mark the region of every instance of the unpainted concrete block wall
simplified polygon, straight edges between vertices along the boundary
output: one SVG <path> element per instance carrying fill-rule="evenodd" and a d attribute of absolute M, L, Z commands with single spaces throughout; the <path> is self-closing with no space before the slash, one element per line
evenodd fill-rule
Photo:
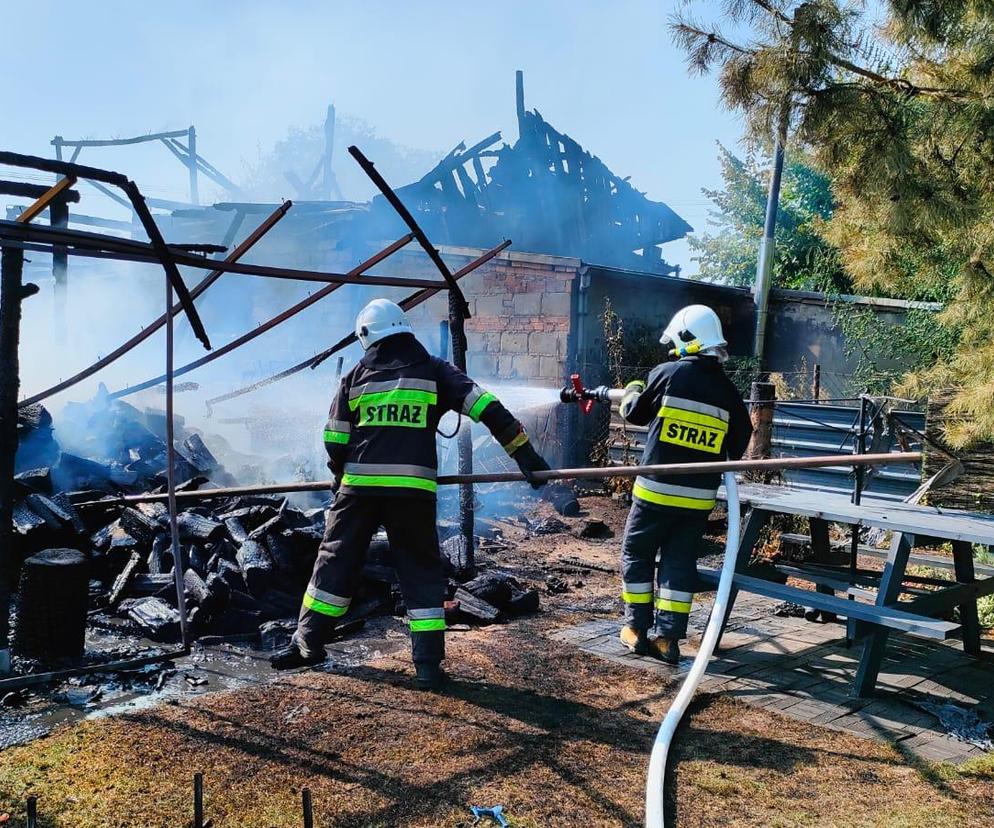
<path fill-rule="evenodd" d="M 470 307 L 471 317 L 466 324 L 468 344 L 467 365 L 469 374 L 481 381 L 494 380 L 559 387 L 565 382 L 567 371 L 567 346 L 570 329 L 572 283 L 582 266 L 579 260 L 536 254 L 504 253 L 460 282 Z M 441 295 L 416 309 L 410 315 L 416 328 L 432 341 L 437 341 L 437 336 L 430 333 L 447 314 L 447 300 Z M 457 253 L 448 248 L 442 251 L 453 272 L 473 258 L 477 252 Z"/>

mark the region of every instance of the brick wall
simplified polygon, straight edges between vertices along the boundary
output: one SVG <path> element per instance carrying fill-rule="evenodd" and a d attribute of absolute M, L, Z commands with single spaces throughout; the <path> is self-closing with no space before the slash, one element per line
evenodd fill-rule
<path fill-rule="evenodd" d="M 581 266 L 580 260 L 537 254 L 505 252 L 460 282 L 470 307 L 471 317 L 466 324 L 468 344 L 467 359 L 468 372 L 481 381 L 490 378 L 541 384 L 553 387 L 561 386 L 566 376 L 567 345 L 570 328 L 571 285 Z M 412 312 L 412 321 L 419 330 L 430 329 L 446 318 L 447 306 L 445 297 L 439 296 Z M 479 251 L 462 248 L 442 248 L 442 253 L 453 272 L 478 255 Z"/>

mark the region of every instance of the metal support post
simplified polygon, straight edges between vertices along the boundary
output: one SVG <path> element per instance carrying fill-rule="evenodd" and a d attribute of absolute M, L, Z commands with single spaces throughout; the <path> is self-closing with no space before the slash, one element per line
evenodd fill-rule
<path fill-rule="evenodd" d="M 868 400 L 865 394 L 860 394 L 860 408 L 858 422 L 858 430 L 854 437 L 853 454 L 859 455 L 865 454 L 865 449 L 867 406 Z M 855 583 L 858 573 L 859 527 L 855 523 L 851 528 L 849 567 L 850 582 Z M 860 505 L 865 476 L 865 468 L 861 466 L 854 466 L 854 481 L 851 502 L 856 505 Z M 851 646 L 859 635 L 859 625 L 850 619 L 847 625 L 847 646 Z M 855 596 L 851 594 L 847 597 L 851 601 L 855 600 Z"/>
<path fill-rule="evenodd" d="M 55 337 L 58 344 L 64 347 L 69 340 L 68 328 L 69 322 L 67 313 L 68 287 L 68 249 L 64 246 L 53 246 L 52 259 L 52 269 L 54 284 L 53 305 L 55 332 Z M 69 217 L 69 210 L 68 203 L 63 200 L 55 200 L 49 206 L 50 226 L 64 229 L 68 227 Z"/>
<path fill-rule="evenodd" d="M 192 204 L 199 205 L 198 167 L 197 156 L 196 131 L 194 126 L 191 125 L 188 130 L 188 160 L 190 188 L 190 199 Z"/>
<path fill-rule="evenodd" d="M 465 331 L 464 299 L 455 291 L 450 290 L 448 294 L 449 310 L 449 325 L 453 364 L 464 373 L 467 366 L 466 359 L 467 341 Z M 465 544 L 465 565 L 467 570 L 471 572 L 475 569 L 475 557 L 474 534 L 475 530 L 474 507 L 474 488 L 472 483 L 462 483 L 459 487 L 459 508 L 460 528 Z M 458 462 L 458 471 L 460 475 L 470 475 L 473 471 L 471 424 L 467 423 L 459 430 L 457 438 Z"/>
<path fill-rule="evenodd" d="M 10 673 L 9 625 L 10 588 L 15 568 L 12 545 L 14 538 L 12 522 L 14 491 L 15 458 L 18 444 L 17 429 L 17 398 L 19 391 L 19 342 L 22 299 L 29 294 L 22 282 L 24 257 L 23 250 L 12 247 L 3 247 L 0 259 L 0 676 Z"/>
<path fill-rule="evenodd" d="M 190 648 L 190 639 L 186 609 L 184 577 L 185 570 L 179 536 L 177 520 L 177 508 L 175 484 L 174 414 L 173 410 L 174 348 L 174 317 L 171 311 L 173 303 L 173 292 L 171 280 L 166 279 L 166 303 L 165 307 L 166 325 L 166 418 L 167 481 L 168 510 L 177 604 L 177 608 L 180 618 L 181 637 L 184 648 Z"/>

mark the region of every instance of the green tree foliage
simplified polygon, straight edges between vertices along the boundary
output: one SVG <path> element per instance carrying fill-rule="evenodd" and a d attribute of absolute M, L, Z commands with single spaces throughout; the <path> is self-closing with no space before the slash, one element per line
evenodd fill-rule
<path fill-rule="evenodd" d="M 720 20 L 701 24 L 688 14 L 674 21 L 674 31 L 694 71 L 718 71 L 724 104 L 743 114 L 752 138 L 765 143 L 775 130 L 791 134 L 830 178 L 837 206 L 825 232 L 860 291 L 883 290 L 893 295 L 951 297 L 940 320 L 959 335 L 959 347 L 945 354 L 936 365 L 909 378 L 908 390 L 922 394 L 942 385 L 957 389 L 951 409 L 968 425 L 949 438 L 960 445 L 994 437 L 994 217 L 994 7 L 986 0 L 890 0 L 881 4 L 856 4 L 840 0 L 727 0 Z"/>
<path fill-rule="evenodd" d="M 788 288 L 824 290 L 839 293 L 850 292 L 852 285 L 842 266 L 837 250 L 820 235 L 820 227 L 830 217 L 833 207 L 830 184 L 827 178 L 803 161 L 790 159 L 785 165 L 780 198 L 773 275 L 775 286 Z M 699 279 L 746 287 L 754 282 L 758 249 L 764 221 L 769 173 L 754 162 L 741 160 L 719 144 L 719 160 L 721 164 L 724 189 L 702 191 L 716 205 L 710 216 L 718 231 L 689 238 L 691 248 L 699 253 Z"/>

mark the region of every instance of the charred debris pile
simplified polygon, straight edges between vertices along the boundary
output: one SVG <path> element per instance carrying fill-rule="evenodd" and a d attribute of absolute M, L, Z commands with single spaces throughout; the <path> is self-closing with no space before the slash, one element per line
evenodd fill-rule
<path fill-rule="evenodd" d="M 40 404 L 20 409 L 14 526 L 19 561 L 46 549 L 75 549 L 87 556 L 90 578 L 90 615 L 96 622 L 110 622 L 114 630 L 162 642 L 178 641 L 181 632 L 167 506 L 161 502 L 120 505 L 120 495 L 165 492 L 165 422 L 161 412 L 140 409 L 104 395 L 86 404 L 70 404 L 56 434 L 50 413 Z M 183 577 L 188 622 L 193 636 L 257 641 L 264 647 L 280 646 L 293 627 L 324 529 L 324 505 L 302 508 L 280 495 L 262 494 L 181 502 L 177 525 L 185 566 Z M 440 521 L 439 532 L 451 577 L 447 607 L 450 623 L 492 623 L 540 608 L 538 592 L 523 588 L 513 577 L 495 570 L 468 573 L 457 524 Z M 357 598 L 341 632 L 355 631 L 371 615 L 402 615 L 405 611 L 385 534 L 379 534 L 372 544 Z M 177 427 L 175 449 L 178 492 L 237 484 L 197 432 Z M 86 439 L 66 441 L 89 450 L 66 451 L 55 438 L 69 429 L 80 429 Z M 108 505 L 76 506 L 107 498 Z"/>

